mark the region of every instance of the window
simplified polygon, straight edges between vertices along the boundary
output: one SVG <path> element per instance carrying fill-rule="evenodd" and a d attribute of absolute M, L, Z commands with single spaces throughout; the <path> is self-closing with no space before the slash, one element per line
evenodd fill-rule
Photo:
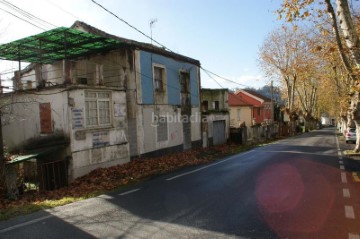
<path fill-rule="evenodd" d="M 181 93 L 188 93 L 190 92 L 189 85 L 190 77 L 190 73 L 188 72 L 181 71 L 180 74 L 180 79 Z"/>
<path fill-rule="evenodd" d="M 204 112 L 208 111 L 208 101 L 206 100 L 205 99 L 202 103 L 202 108 Z"/>
<path fill-rule="evenodd" d="M 103 126 L 109 125 L 111 124 L 110 109 L 110 93 L 108 92 L 85 92 L 85 100 L 86 122 L 86 127 Z"/>
<path fill-rule="evenodd" d="M 241 114 L 241 109 L 237 109 L 237 120 L 239 121 L 241 117 L 240 118 Z"/>
<path fill-rule="evenodd" d="M 41 103 L 39 104 L 40 118 L 40 129 L 42 134 L 48 134 L 53 133 L 52 121 L 51 112 L 51 104 L 49 103 Z"/>
<path fill-rule="evenodd" d="M 213 109 L 215 110 L 219 110 L 219 101 L 214 101 L 213 104 Z"/>
<path fill-rule="evenodd" d="M 165 68 L 159 66 L 155 66 L 153 67 L 154 81 L 154 87 L 155 91 L 164 91 L 165 72 Z"/>
<path fill-rule="evenodd" d="M 259 108 L 261 107 L 257 108 L 257 113 L 259 117 L 261 114 L 261 108 Z"/>

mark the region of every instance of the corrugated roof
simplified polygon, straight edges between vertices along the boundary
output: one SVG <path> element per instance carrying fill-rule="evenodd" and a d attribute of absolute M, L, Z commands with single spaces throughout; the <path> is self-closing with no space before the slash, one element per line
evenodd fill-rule
<path fill-rule="evenodd" d="M 32 36 L 31 36 L 5 44 L 0 45 L 0 59 L 15 61 L 19 61 L 35 63 L 50 63 L 65 59 L 71 59 L 109 50 L 115 49 L 125 44 L 119 40 L 112 39 L 88 33 L 74 29 L 61 27 Z"/>
<path fill-rule="evenodd" d="M 35 63 L 53 63 L 53 62 L 65 59 L 72 59 L 115 49 L 125 46 L 130 46 L 138 49 L 156 53 L 178 60 L 191 63 L 200 66 L 200 61 L 181 55 L 147 43 L 143 43 L 128 39 L 109 34 L 101 30 L 80 21 L 76 21 L 71 28 L 61 27 L 32 36 L 1 45 L 0 46 L 0 59 L 15 61 L 21 61 Z"/>

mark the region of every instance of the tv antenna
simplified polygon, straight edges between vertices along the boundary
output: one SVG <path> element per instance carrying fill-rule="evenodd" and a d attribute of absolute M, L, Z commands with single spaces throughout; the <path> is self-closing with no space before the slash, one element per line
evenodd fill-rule
<path fill-rule="evenodd" d="M 151 35 L 151 46 L 153 44 L 152 31 L 153 26 L 157 21 L 157 19 L 155 18 L 153 19 L 151 19 L 149 23 L 150 27 Z"/>

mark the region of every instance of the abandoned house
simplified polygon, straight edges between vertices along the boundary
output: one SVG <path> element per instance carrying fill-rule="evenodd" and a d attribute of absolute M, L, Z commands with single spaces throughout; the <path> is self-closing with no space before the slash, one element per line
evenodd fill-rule
<path fill-rule="evenodd" d="M 226 143 L 229 137 L 230 121 L 228 101 L 228 89 L 201 89 L 201 107 L 203 122 L 202 129 L 203 143 L 203 147 L 222 144 Z"/>
<path fill-rule="evenodd" d="M 200 62 L 150 44 L 138 42 L 108 34 L 85 23 L 77 21 L 71 28 L 62 27 L 12 42 L 0 46 L 0 59 L 31 63 L 25 68 L 15 72 L 13 79 L 14 91 L 2 97 L 5 110 L 3 114 L 3 134 L 4 142 L 10 152 L 23 154 L 13 160 L 10 164 L 36 160 L 38 176 L 46 179 L 39 186 L 45 189 L 56 188 L 99 167 L 106 167 L 126 163 L 133 157 L 139 157 L 143 155 L 154 155 L 171 151 L 188 149 L 201 144 L 200 83 Z"/>

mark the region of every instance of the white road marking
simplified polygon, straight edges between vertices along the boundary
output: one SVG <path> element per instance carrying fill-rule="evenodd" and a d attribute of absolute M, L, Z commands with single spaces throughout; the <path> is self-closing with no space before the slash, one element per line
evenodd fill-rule
<path fill-rule="evenodd" d="M 118 195 L 122 196 L 130 194 L 136 192 L 140 190 L 140 188 L 136 188 L 138 189 L 134 189 L 123 193 L 119 194 Z"/>
<path fill-rule="evenodd" d="M 340 169 L 343 170 L 345 169 L 344 165 L 340 165 Z"/>
<path fill-rule="evenodd" d="M 350 198 L 350 193 L 349 189 L 345 188 L 343 190 L 343 197 L 348 198 Z"/>
<path fill-rule="evenodd" d="M 345 205 L 345 217 L 349 219 L 355 219 L 355 215 L 354 210 L 352 206 Z"/>
<path fill-rule="evenodd" d="M 344 158 L 341 156 L 339 156 L 339 159 L 342 160 Z"/>
<path fill-rule="evenodd" d="M 252 150 L 250 151 L 249 151 L 240 155 L 236 155 L 229 158 L 216 163 L 213 163 L 213 164 L 202 167 L 195 170 L 190 171 L 182 174 L 180 174 L 176 176 L 169 178 L 165 179 L 168 181 L 174 180 L 174 179 L 178 178 L 194 173 L 205 169 L 222 163 L 226 162 L 235 158 L 238 156 L 242 156 L 253 152 L 253 150 Z"/>
<path fill-rule="evenodd" d="M 341 160 L 338 162 L 341 164 L 343 164 L 343 161 Z"/>
<path fill-rule="evenodd" d="M 345 172 L 341 172 L 341 179 L 342 183 L 347 183 L 347 179 L 346 174 Z"/>
<path fill-rule="evenodd" d="M 103 194 L 105 195 L 99 195 L 98 198 L 105 199 L 110 199 L 108 200 L 113 199 L 114 199 L 114 197 L 107 195 Z"/>
<path fill-rule="evenodd" d="M 355 234 L 349 233 L 348 236 L 349 239 L 360 239 L 360 236 L 357 234 Z"/>
<path fill-rule="evenodd" d="M 338 151 L 338 156 L 341 157 L 342 156 L 341 151 Z"/>
<path fill-rule="evenodd" d="M 4 233 L 15 229 L 29 225 L 45 220 L 49 218 L 54 217 L 53 215 L 49 215 L 47 216 L 41 217 L 33 220 L 18 224 L 7 228 L 3 229 L 0 230 L 0 233 Z"/>

